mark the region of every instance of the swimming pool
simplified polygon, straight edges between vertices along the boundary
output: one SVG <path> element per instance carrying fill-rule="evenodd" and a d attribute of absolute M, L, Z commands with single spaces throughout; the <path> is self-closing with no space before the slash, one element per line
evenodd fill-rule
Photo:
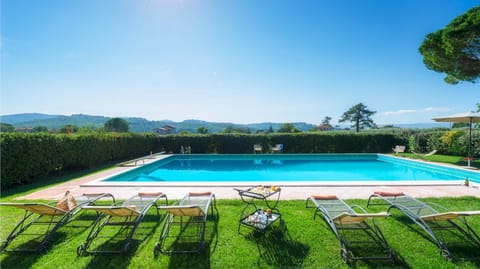
<path fill-rule="evenodd" d="M 410 160 L 379 154 L 312 154 L 218 155 L 172 155 L 157 161 L 102 180 L 100 184 L 125 183 L 146 183 L 150 184 L 161 183 L 202 183 L 206 182 L 221 183 L 241 182 L 246 183 L 269 182 L 282 182 L 316 184 L 324 182 L 342 183 L 347 182 L 427 182 L 440 181 L 446 183 L 468 179 L 472 182 L 480 183 L 480 172 L 471 171 L 452 167 Z"/>

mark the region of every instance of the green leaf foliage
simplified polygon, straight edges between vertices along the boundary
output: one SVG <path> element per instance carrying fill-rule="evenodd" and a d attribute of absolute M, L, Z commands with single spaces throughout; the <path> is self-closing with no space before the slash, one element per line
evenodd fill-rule
<path fill-rule="evenodd" d="M 157 152 L 156 135 L 147 136 L 132 134 L 111 134 L 107 133 L 77 134 L 66 135 L 62 134 L 36 133 L 0 133 L 1 153 L 1 186 L 6 187 L 16 184 L 30 183 L 41 179 L 49 175 L 66 171 L 83 169 L 129 158 L 133 158 L 153 152 Z"/>
<path fill-rule="evenodd" d="M 0 123 L 0 132 L 13 132 L 15 131 L 15 127 L 11 124 L 5 123 Z"/>
<path fill-rule="evenodd" d="M 440 131 L 420 132 L 410 135 L 409 140 L 409 150 L 418 153 L 426 153 L 435 150 L 437 150 L 439 154 L 466 156 L 468 147 L 469 133 L 462 130 L 453 130 L 451 131 Z M 480 156 L 480 130 L 472 130 L 472 142 L 471 153 L 474 158 Z"/>
<path fill-rule="evenodd" d="M 456 84 L 461 81 L 476 82 L 480 76 L 480 5 L 459 16 L 444 28 L 432 33 L 428 34 L 425 38 L 419 49 L 423 57 L 423 61 L 427 68 L 437 72 L 446 74 L 445 81 L 450 84 Z"/>
<path fill-rule="evenodd" d="M 376 113 L 375 111 L 368 110 L 366 106 L 362 103 L 358 103 L 350 108 L 350 109 L 343 114 L 339 122 L 344 122 L 348 121 L 352 122 L 351 128 L 355 128 L 356 132 L 358 132 L 365 127 L 370 128 L 376 128 L 376 125 L 370 117 Z"/>
<path fill-rule="evenodd" d="M 109 132 L 128 132 L 129 130 L 129 125 L 127 121 L 123 119 L 119 118 L 113 118 L 109 120 L 104 124 L 104 126 L 105 130 Z"/>

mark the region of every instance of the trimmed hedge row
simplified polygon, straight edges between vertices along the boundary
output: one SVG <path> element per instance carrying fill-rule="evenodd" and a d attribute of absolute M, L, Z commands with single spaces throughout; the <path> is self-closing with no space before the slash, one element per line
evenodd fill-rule
<path fill-rule="evenodd" d="M 384 133 L 372 132 L 368 133 L 338 132 L 308 133 L 280 134 L 220 134 L 198 135 L 200 134 L 159 136 L 152 134 L 151 135 L 106 133 L 70 134 L 26 133 L 0 133 L 1 165 L 1 187 L 7 187 L 16 184 L 28 183 L 59 172 L 83 169 L 104 164 L 108 162 L 114 162 L 149 154 L 151 152 L 165 151 L 171 153 L 179 153 L 182 146 L 191 146 L 192 153 L 245 154 L 252 153 L 254 144 L 261 144 L 267 153 L 276 144 L 284 144 L 284 153 L 389 153 L 394 145 L 408 145 L 410 151 L 423 152 L 428 152 L 435 149 L 441 154 L 467 156 L 468 134 L 465 130 L 449 130 L 447 131 L 427 131 L 404 133 Z M 475 129 L 472 133 L 472 156 L 480 156 L 480 131 Z"/>
<path fill-rule="evenodd" d="M 406 144 L 407 140 L 399 136 L 390 134 L 377 134 L 342 132 L 335 133 L 309 133 L 277 134 L 222 134 L 200 135 L 176 135 L 159 137 L 158 142 L 164 151 L 176 153 L 180 152 L 181 146 L 190 146 L 193 153 L 245 154 L 253 152 L 252 144 L 261 144 L 265 152 L 269 152 L 271 148 L 277 144 L 284 144 L 284 153 L 378 153 L 391 152 L 394 145 L 399 144 Z"/>
<path fill-rule="evenodd" d="M 63 171 L 84 169 L 114 161 L 145 155 L 156 149 L 156 136 L 152 135 L 146 136 L 135 134 L 95 133 L 89 134 L 59 134 L 37 133 L 33 134 L 19 133 L 0 133 L 1 153 L 1 187 L 7 187 L 15 184 L 28 183 L 46 176 Z"/>
<path fill-rule="evenodd" d="M 179 154 L 181 146 L 190 146 L 193 153 L 201 154 L 208 153 L 219 153 L 239 154 L 252 153 L 254 144 L 261 144 L 266 152 L 276 144 L 284 144 L 284 153 L 346 153 L 350 152 L 359 153 L 391 152 L 392 145 L 407 143 L 406 139 L 391 134 L 319 133 L 273 134 L 241 134 L 179 135 L 163 136 L 151 135 L 104 133 L 79 134 L 15 133 L 0 133 L 1 155 L 1 186 L 6 187 L 16 184 L 29 183 L 55 173 L 66 171 L 83 169 L 115 161 L 119 161 L 148 154 L 152 152 L 164 151 Z"/>

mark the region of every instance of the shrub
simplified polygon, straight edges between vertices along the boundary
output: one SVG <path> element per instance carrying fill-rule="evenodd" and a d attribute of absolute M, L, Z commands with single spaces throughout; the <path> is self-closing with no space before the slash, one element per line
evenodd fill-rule
<path fill-rule="evenodd" d="M 104 164 L 111 161 L 116 161 L 139 156 L 143 154 L 147 154 L 151 151 L 156 151 L 156 136 L 151 135 L 147 136 L 132 134 L 121 134 L 95 133 L 78 135 L 74 134 L 67 135 L 63 134 L 33 133 L 0 133 L 1 155 L 1 186 L 6 187 L 14 184 L 29 183 L 51 174 L 64 171 L 82 169 Z"/>

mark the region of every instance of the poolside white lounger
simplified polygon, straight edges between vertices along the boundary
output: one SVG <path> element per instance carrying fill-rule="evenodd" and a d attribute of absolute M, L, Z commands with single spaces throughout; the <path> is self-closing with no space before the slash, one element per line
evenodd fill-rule
<path fill-rule="evenodd" d="M 447 246 L 446 238 L 439 235 L 436 231 L 447 230 L 458 231 L 458 234 L 463 234 L 466 240 L 465 243 L 470 242 L 474 248 L 480 249 L 480 238 L 478 235 L 467 222 L 467 217 L 472 216 L 480 216 L 480 210 L 468 211 L 451 211 L 437 204 L 423 202 L 401 192 L 386 192 L 378 191 L 370 196 L 367 205 L 389 205 L 387 212 L 394 208 L 398 209 L 415 223 L 419 225 L 434 241 L 440 250 L 441 254 L 448 258 L 454 258 L 452 252 Z M 474 259 L 480 259 L 480 251 L 476 257 L 470 257 Z M 443 212 L 438 211 L 435 207 L 443 211 Z"/>
<path fill-rule="evenodd" d="M 159 240 L 154 247 L 154 255 L 157 256 L 160 252 L 165 254 L 182 253 L 195 253 L 205 250 L 205 235 L 207 220 L 210 211 L 212 216 L 216 210 L 216 205 L 215 196 L 212 192 L 196 193 L 190 192 L 181 199 L 176 205 L 164 206 L 160 206 L 159 209 L 167 211 L 168 213 L 162 229 L 161 235 Z"/>
<path fill-rule="evenodd" d="M 388 212 L 374 213 L 369 213 L 359 206 L 350 206 L 336 196 L 332 195 L 310 195 L 306 201 L 306 208 L 315 208 L 314 215 L 314 219 L 320 213 L 324 219 L 338 239 L 341 247 L 341 257 L 347 263 L 358 260 L 395 260 L 395 255 L 378 227 L 373 220 L 376 218 L 385 218 L 389 216 Z M 353 208 L 358 208 L 362 213 L 355 212 Z M 368 251 L 365 250 L 368 245 Z"/>

